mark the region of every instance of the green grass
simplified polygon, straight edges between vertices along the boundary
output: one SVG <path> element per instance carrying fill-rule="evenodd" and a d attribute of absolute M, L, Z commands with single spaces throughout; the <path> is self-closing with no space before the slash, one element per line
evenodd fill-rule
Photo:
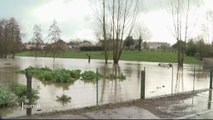
<path fill-rule="evenodd" d="M 142 61 L 159 62 L 168 62 L 175 63 L 177 58 L 177 53 L 175 52 L 171 52 L 165 51 L 167 52 L 159 51 L 140 51 L 142 52 L 136 51 L 123 51 L 122 55 L 121 56 L 121 60 L 136 61 Z M 85 58 L 87 59 L 86 53 L 90 54 L 91 55 L 91 59 L 104 59 L 104 55 L 103 52 L 99 51 L 100 52 L 90 52 L 72 51 L 68 51 L 61 53 L 57 54 L 57 57 L 64 58 Z M 185 58 L 184 63 L 191 64 L 197 64 L 201 61 L 198 60 L 194 57 L 185 56 Z M 16 54 L 18 55 L 16 56 L 34 56 L 34 53 L 29 51 L 24 51 Z M 39 53 L 38 56 L 43 57 L 51 57 L 53 56 L 52 53 L 49 53 L 45 55 L 44 53 Z M 112 54 L 110 51 L 110 54 L 109 59 L 112 59 Z"/>

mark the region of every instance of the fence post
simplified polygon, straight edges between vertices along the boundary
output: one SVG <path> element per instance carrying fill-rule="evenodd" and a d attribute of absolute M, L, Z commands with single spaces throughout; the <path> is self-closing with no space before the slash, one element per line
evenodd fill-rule
<path fill-rule="evenodd" d="M 212 89 L 212 81 L 213 77 L 212 79 L 213 75 L 213 69 L 211 69 L 210 72 L 210 89 Z"/>
<path fill-rule="evenodd" d="M 26 73 L 27 83 L 27 94 L 26 92 L 27 97 L 26 101 L 24 102 L 26 102 L 28 106 L 31 106 L 32 104 L 32 73 L 30 72 L 26 69 Z M 32 108 L 30 107 L 27 107 L 26 112 L 27 116 L 30 116 L 32 113 Z"/>
<path fill-rule="evenodd" d="M 98 69 L 96 69 L 96 104 L 98 107 Z"/>
<path fill-rule="evenodd" d="M 195 85 L 195 75 L 196 75 L 195 71 L 195 67 L 194 66 L 194 71 L 193 84 L 193 91 L 194 93 Z"/>
<path fill-rule="evenodd" d="M 141 71 L 141 99 L 145 99 L 145 68 L 144 71 Z"/>

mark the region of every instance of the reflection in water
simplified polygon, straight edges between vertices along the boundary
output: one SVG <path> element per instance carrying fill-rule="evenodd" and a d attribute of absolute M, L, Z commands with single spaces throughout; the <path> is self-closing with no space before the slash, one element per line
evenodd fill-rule
<path fill-rule="evenodd" d="M 52 66 L 53 71 L 54 70 L 58 69 L 63 68 L 63 64 L 62 64 L 56 60 L 54 60 Z"/>
<path fill-rule="evenodd" d="M 208 109 L 211 109 L 212 97 L 212 90 L 209 90 L 209 94 L 208 103 Z"/>
<path fill-rule="evenodd" d="M 35 65 L 35 67 L 40 68 L 42 67 L 39 60 L 37 60 L 37 57 L 34 61 Z"/>
<path fill-rule="evenodd" d="M 209 74 L 208 70 L 203 69 L 205 70 L 197 69 L 195 69 L 196 74 L 192 73 L 189 73 L 189 75 L 194 77 L 195 76 L 198 80 L 202 80 L 203 78 L 207 78 L 208 76 L 208 72 Z"/>
<path fill-rule="evenodd" d="M 118 75 L 120 72 L 120 66 L 118 64 L 114 64 L 113 67 L 113 73 L 115 76 L 119 76 Z"/>
<path fill-rule="evenodd" d="M 121 88 L 122 90 L 121 85 L 121 81 L 119 79 L 115 79 L 111 80 L 110 81 L 105 78 L 102 79 L 101 90 L 100 103 L 103 104 L 107 97 L 108 98 L 110 102 L 111 100 L 112 102 L 115 101 L 113 102 L 120 100 L 118 101 L 122 101 Z M 121 73 L 121 69 L 119 65 L 117 65 L 113 64 L 111 68 L 111 70 L 109 66 L 110 65 L 105 65 L 101 67 L 102 69 L 102 74 L 106 76 L 106 75 L 113 74 L 116 76 L 117 76 Z"/>
<path fill-rule="evenodd" d="M 104 77 L 102 81 L 102 83 L 101 88 L 102 86 L 101 93 L 100 102 L 103 103 L 104 99 L 104 95 L 106 87 L 106 78 Z M 108 64 L 104 64 L 106 65 L 100 67 L 101 74 L 102 73 L 105 77 L 107 75 L 109 71 Z"/>
<path fill-rule="evenodd" d="M 4 67 L 6 68 L 0 69 L 0 84 L 7 85 L 13 82 L 17 82 L 17 78 L 18 78 L 16 73 L 16 69 L 12 67 L 13 68 L 9 67 Z"/>
<path fill-rule="evenodd" d="M 177 67 L 177 73 L 176 80 L 175 89 L 175 93 L 180 92 L 180 85 L 182 85 L 181 87 L 182 89 L 182 93 L 184 91 L 184 87 L 183 74 L 183 67 Z M 182 83 L 183 84 L 181 84 L 181 83 Z"/>
<path fill-rule="evenodd" d="M 135 64 L 126 63 L 125 66 L 124 72 L 127 74 L 125 75 L 131 77 L 132 76 L 133 68 L 132 70 L 132 65 L 133 65 Z"/>
<path fill-rule="evenodd" d="M 140 76 L 141 73 L 141 68 L 140 70 L 141 64 L 137 64 L 137 78 L 139 82 L 140 78 L 141 74 Z"/>
<path fill-rule="evenodd" d="M 121 100 L 121 91 L 120 80 L 116 79 L 115 79 L 111 81 L 111 87 L 110 85 L 111 88 L 107 90 L 110 90 L 109 98 L 113 101 L 116 101 L 116 99 Z M 113 75 L 118 76 L 119 73 L 120 75 L 120 66 L 116 64 L 113 64 L 112 74 L 115 74 Z"/>
<path fill-rule="evenodd" d="M 57 83 L 57 84 L 53 82 L 49 81 L 42 81 L 42 84 L 45 86 L 50 86 L 51 85 L 55 87 L 56 88 L 62 88 L 64 90 L 69 90 L 69 86 L 73 84 L 74 83 Z"/>

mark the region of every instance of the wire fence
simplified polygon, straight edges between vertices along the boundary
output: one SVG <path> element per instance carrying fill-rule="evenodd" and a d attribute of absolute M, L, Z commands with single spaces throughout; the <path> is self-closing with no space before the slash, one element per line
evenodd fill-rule
<path fill-rule="evenodd" d="M 96 76 L 96 80 L 92 82 L 78 81 L 72 85 L 65 89 L 60 89 L 60 91 L 46 91 L 48 92 L 43 91 L 46 97 L 41 97 L 37 103 L 42 105 L 44 109 L 59 110 L 64 109 L 77 108 L 81 108 L 91 106 L 95 106 L 102 105 L 110 103 L 119 103 L 128 101 L 133 100 L 150 98 L 158 96 L 175 94 L 205 89 L 212 89 L 212 78 L 213 70 L 205 70 L 198 67 L 186 67 L 183 69 L 179 69 L 173 66 L 163 69 L 157 70 L 153 67 L 141 68 L 136 75 L 130 75 L 126 77 L 126 80 L 122 80 L 116 79 L 112 80 L 101 78 L 103 79 L 99 79 Z M 55 96 L 61 95 L 61 93 L 68 95 L 72 98 L 70 103 L 62 104 L 56 101 L 55 100 Z M 96 73 L 98 76 L 98 68 Z M 28 115 L 30 115 L 28 110 Z"/>

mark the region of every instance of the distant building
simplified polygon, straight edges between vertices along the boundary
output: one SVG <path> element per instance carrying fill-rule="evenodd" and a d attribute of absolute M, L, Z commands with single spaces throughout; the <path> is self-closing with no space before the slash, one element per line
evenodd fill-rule
<path fill-rule="evenodd" d="M 29 50 L 37 49 L 36 48 L 36 44 L 34 43 L 24 43 L 24 49 Z M 40 44 L 38 47 L 38 49 L 42 50 L 43 49 L 45 45 L 44 44 Z"/>
<path fill-rule="evenodd" d="M 60 50 L 64 51 L 69 50 L 69 45 L 68 45 L 62 40 L 58 40 L 57 42 L 50 44 L 47 45 L 43 48 L 46 50 L 51 50 L 55 49 L 56 50 Z"/>
<path fill-rule="evenodd" d="M 36 48 L 36 44 L 25 44 L 25 49 L 30 50 Z"/>
<path fill-rule="evenodd" d="M 88 41 L 84 41 L 78 44 L 79 47 L 85 47 L 92 46 L 94 45 L 90 42 Z"/>
<path fill-rule="evenodd" d="M 107 40 L 110 50 L 112 47 L 113 49 L 113 41 L 114 40 L 111 39 Z M 104 40 L 99 40 L 96 44 L 96 46 L 103 46 L 104 42 Z M 116 40 L 115 39 L 114 44 L 116 44 Z M 117 41 L 120 42 L 121 42 L 121 40 Z"/>
<path fill-rule="evenodd" d="M 163 47 L 170 47 L 170 44 L 166 42 L 147 42 L 146 45 L 147 48 L 151 49 L 155 49 Z"/>

